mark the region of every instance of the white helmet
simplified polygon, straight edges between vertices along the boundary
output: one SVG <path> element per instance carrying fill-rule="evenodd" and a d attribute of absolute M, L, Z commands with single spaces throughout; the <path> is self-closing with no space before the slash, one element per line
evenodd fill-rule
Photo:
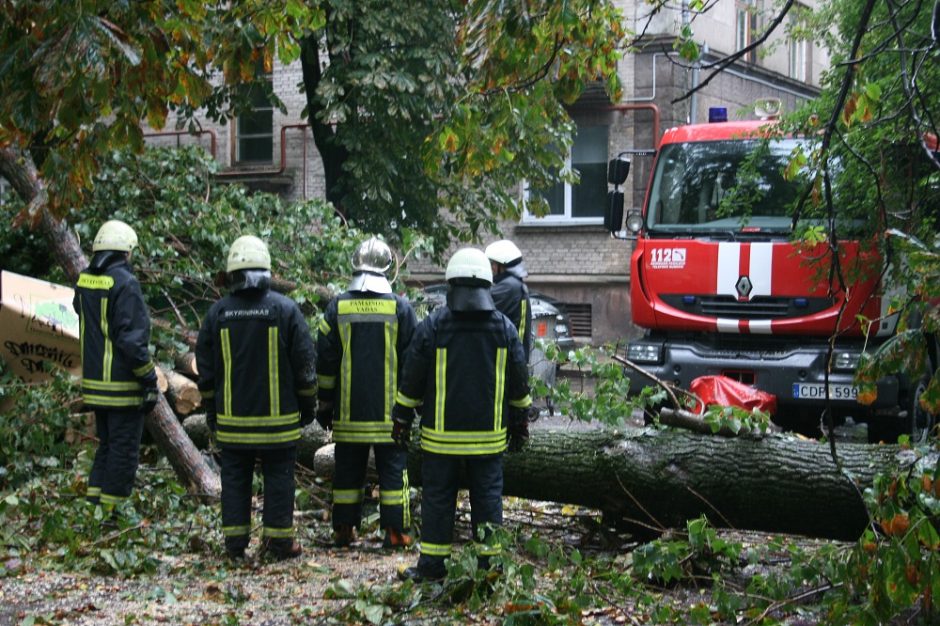
<path fill-rule="evenodd" d="M 488 284 L 492 284 L 493 280 L 492 269 L 485 253 L 475 248 L 463 248 L 454 253 L 448 263 L 445 273 L 445 278 L 449 282 L 455 279 L 475 279 L 484 281 Z"/>
<path fill-rule="evenodd" d="M 92 247 L 92 252 L 105 251 L 116 251 L 129 252 L 138 246 L 138 238 L 133 228 L 121 221 L 117 220 L 108 220 L 99 229 L 94 239 Z"/>
<path fill-rule="evenodd" d="M 379 294 L 391 293 L 392 289 L 385 275 L 392 265 L 392 252 L 387 244 L 376 237 L 372 237 L 360 243 L 353 255 L 352 260 L 354 275 L 349 285 L 350 291 L 366 291 Z"/>
<path fill-rule="evenodd" d="M 244 235 L 235 240 L 231 246 L 228 254 L 226 271 L 230 273 L 242 269 L 258 269 L 271 270 L 271 264 L 270 255 L 266 244 L 256 236 Z"/>
<path fill-rule="evenodd" d="M 522 253 L 516 245 L 510 240 L 504 239 L 492 243 L 487 246 L 485 250 L 486 257 L 491 261 L 507 266 L 516 263 L 522 259 Z"/>

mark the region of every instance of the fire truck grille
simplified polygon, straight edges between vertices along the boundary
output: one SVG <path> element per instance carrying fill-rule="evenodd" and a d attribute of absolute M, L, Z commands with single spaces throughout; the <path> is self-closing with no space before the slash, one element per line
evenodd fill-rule
<path fill-rule="evenodd" d="M 663 296 L 663 300 L 669 305 L 684 311 L 701 316 L 740 319 L 774 319 L 805 316 L 820 312 L 832 306 L 835 302 L 830 298 L 808 298 L 798 299 L 785 297 L 759 296 L 747 301 L 740 301 L 732 296 L 692 296 L 675 294 Z"/>

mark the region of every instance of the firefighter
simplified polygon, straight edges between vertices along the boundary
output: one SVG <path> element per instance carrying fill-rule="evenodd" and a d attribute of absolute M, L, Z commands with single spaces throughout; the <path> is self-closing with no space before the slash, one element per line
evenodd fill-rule
<path fill-rule="evenodd" d="M 384 548 L 395 548 L 410 545 L 412 539 L 406 533 L 410 520 L 409 491 L 406 467 L 406 450 L 395 445 L 391 437 L 392 426 L 391 415 L 404 354 L 416 326 L 415 314 L 407 300 L 393 293 L 386 274 L 392 263 L 392 252 L 384 242 L 374 237 L 360 243 L 352 258 L 354 274 L 347 291 L 331 301 L 319 326 L 318 349 L 319 409 L 316 417 L 323 428 L 332 429 L 335 446 L 335 465 L 332 518 L 335 546 L 346 547 L 354 541 L 360 521 L 369 451 L 373 448 L 379 479 L 380 501 L 380 525 L 384 530 Z"/>
<path fill-rule="evenodd" d="M 158 397 L 155 367 L 150 355 L 150 317 L 138 282 L 131 269 L 130 258 L 138 243 L 136 232 L 124 222 L 111 219 L 100 226 L 92 245 L 93 257 L 89 266 L 81 272 L 75 288 L 73 305 L 80 318 L 80 339 L 82 363 L 82 395 L 85 407 L 94 409 L 99 442 L 88 481 L 87 497 L 90 502 L 101 505 L 106 512 L 105 525 L 114 526 L 117 505 L 130 497 L 139 462 L 139 451 L 145 415 L 154 409 Z"/>
<path fill-rule="evenodd" d="M 271 289 L 271 259 L 265 242 L 251 235 L 236 238 L 228 253 L 226 269 L 231 292 L 211 306 L 198 335 L 196 353 L 200 390 L 206 402 L 207 422 L 221 449 L 222 523 L 226 554 L 233 560 L 243 559 L 250 539 L 252 483 L 256 460 L 262 465 L 264 498 L 261 554 L 283 559 L 299 556 L 303 550 L 293 537 L 294 468 L 301 427 L 314 421 L 316 405 L 316 351 L 309 329 L 297 303 Z"/>
<path fill-rule="evenodd" d="M 405 569 L 402 576 L 416 580 L 439 579 L 445 575 L 445 560 L 451 553 L 459 473 L 464 470 L 468 478 L 473 536 L 478 541 L 483 525 L 500 525 L 502 520 L 502 453 L 507 449 L 507 430 L 511 450 L 520 449 L 528 435 L 527 409 L 531 404 L 523 349 L 517 331 L 508 318 L 496 310 L 490 290 L 493 281 L 489 261 L 482 251 L 467 247 L 456 252 L 449 261 L 445 273 L 449 288 L 446 305 L 435 310 L 418 326 L 408 352 L 393 414 L 393 439 L 402 446 L 408 441 L 415 409 L 422 407 L 420 425 L 423 487 L 420 556 L 416 567 Z M 499 553 L 498 546 L 481 545 L 478 566 L 488 567 L 490 557 Z"/>
<path fill-rule="evenodd" d="M 532 314 L 528 289 L 523 280 L 528 274 L 524 267 L 521 250 L 511 241 L 504 239 L 492 243 L 486 247 L 485 253 L 490 262 L 493 277 L 492 298 L 497 309 L 508 317 L 517 329 L 519 337 L 523 344 L 526 363 L 528 363 L 531 351 L 532 337 L 531 338 Z"/>

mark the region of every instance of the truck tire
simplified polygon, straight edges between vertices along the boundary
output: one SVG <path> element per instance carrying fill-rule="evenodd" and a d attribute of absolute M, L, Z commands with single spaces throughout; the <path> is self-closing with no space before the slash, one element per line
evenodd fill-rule
<path fill-rule="evenodd" d="M 937 424 L 936 415 L 931 414 L 921 406 L 919 400 L 921 395 L 926 389 L 930 379 L 925 376 L 919 380 L 910 393 L 910 400 L 908 404 L 908 417 L 904 420 L 908 423 L 906 431 L 910 434 L 912 444 L 916 444 L 925 442 Z"/>

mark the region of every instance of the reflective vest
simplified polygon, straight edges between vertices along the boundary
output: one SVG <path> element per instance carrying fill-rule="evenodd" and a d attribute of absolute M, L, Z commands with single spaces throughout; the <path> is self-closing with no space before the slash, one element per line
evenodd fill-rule
<path fill-rule="evenodd" d="M 297 304 L 281 294 L 265 289 L 243 289 L 224 297 L 212 306 L 199 332 L 196 354 L 200 390 L 205 401 L 212 402 L 216 413 L 216 436 L 220 446 L 238 448 L 271 448 L 295 445 L 300 436 L 300 409 L 303 404 L 311 410 L 316 398 L 316 360 L 315 347 L 306 322 Z"/>
<path fill-rule="evenodd" d="M 342 294 L 330 302 L 319 325 L 318 342 L 318 364 L 319 396 L 322 401 L 334 401 L 333 440 L 341 443 L 391 444 L 391 414 L 401 370 L 401 356 L 410 343 L 416 324 L 415 314 L 409 302 L 398 295 L 351 291 Z"/>
<path fill-rule="evenodd" d="M 523 348 L 516 329 L 507 317 L 497 311 L 455 313 L 445 306 L 437 309 L 419 325 L 406 357 L 405 368 L 396 401 L 409 409 L 421 407 L 421 449 L 429 453 L 466 456 L 492 455 L 501 453 L 506 449 L 508 413 L 510 407 L 525 408 L 531 405 Z"/>
<path fill-rule="evenodd" d="M 150 331 L 150 317 L 137 280 L 132 273 L 123 253 L 100 252 L 94 256 L 91 266 L 81 273 L 75 287 L 73 305 L 80 318 L 80 347 L 82 358 L 82 397 L 86 407 L 103 409 L 112 408 L 124 409 L 139 407 L 143 400 L 143 383 L 152 383 L 156 376 L 154 364 L 149 353 Z"/>
<path fill-rule="evenodd" d="M 523 344 L 525 358 L 527 363 L 531 352 L 532 336 L 532 314 L 528 289 L 522 280 L 512 272 L 513 268 L 509 268 L 507 271 L 494 276 L 494 282 L 491 292 L 495 306 L 501 312 L 506 315 L 517 329 L 519 337 Z"/>

